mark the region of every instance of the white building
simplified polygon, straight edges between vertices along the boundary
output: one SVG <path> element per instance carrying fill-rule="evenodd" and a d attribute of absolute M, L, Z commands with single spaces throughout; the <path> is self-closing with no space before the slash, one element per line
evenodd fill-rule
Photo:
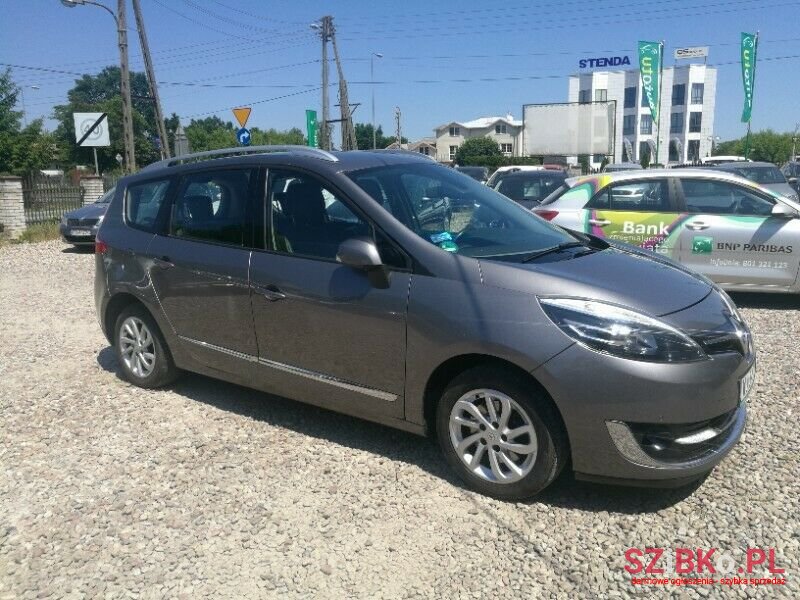
<path fill-rule="evenodd" d="M 498 143 L 502 153 L 508 156 L 521 156 L 522 150 L 522 121 L 513 119 L 513 115 L 509 114 L 504 117 L 482 117 L 471 121 L 446 123 L 435 128 L 435 137 L 436 157 L 439 162 L 453 162 L 458 148 L 466 139 L 478 137 L 489 137 Z"/>
<path fill-rule="evenodd" d="M 572 75 L 569 82 L 569 102 L 581 102 L 616 100 L 614 155 L 608 162 L 640 162 L 644 153 L 649 152 L 652 163 L 673 164 L 696 160 L 710 155 L 713 135 L 717 72 L 715 68 L 702 64 L 689 64 L 682 66 L 664 68 L 660 103 L 661 125 L 659 157 L 655 160 L 657 127 L 652 119 L 646 98 L 642 92 L 639 70 L 594 71 Z M 591 166 L 598 169 L 604 156 L 591 156 Z"/>

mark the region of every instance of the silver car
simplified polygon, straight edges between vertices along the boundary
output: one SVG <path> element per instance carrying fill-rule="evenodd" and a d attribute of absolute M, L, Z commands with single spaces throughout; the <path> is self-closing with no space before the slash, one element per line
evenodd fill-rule
<path fill-rule="evenodd" d="M 535 211 L 540 216 L 566 228 L 633 245 L 664 255 L 706 276 L 728 291 L 800 292 L 798 274 L 800 247 L 800 204 L 774 191 L 731 173 L 708 169 L 684 169 L 611 173 L 568 179 L 563 187 L 546 199 Z"/>
<path fill-rule="evenodd" d="M 59 225 L 59 230 L 62 240 L 66 243 L 78 246 L 94 245 L 97 232 L 102 222 L 108 207 L 115 192 L 115 188 L 112 188 L 93 203 L 85 205 L 79 208 L 64 214 Z"/>
<path fill-rule="evenodd" d="M 732 173 L 748 179 L 792 200 L 799 201 L 798 193 L 790 183 L 785 175 L 776 165 L 766 162 L 736 162 L 717 165 L 710 168 L 721 170 Z"/>

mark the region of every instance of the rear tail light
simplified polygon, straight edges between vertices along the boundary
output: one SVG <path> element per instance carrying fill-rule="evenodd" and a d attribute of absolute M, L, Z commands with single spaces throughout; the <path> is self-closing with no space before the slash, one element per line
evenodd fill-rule
<path fill-rule="evenodd" d="M 96 236 L 95 241 L 95 254 L 105 254 L 108 249 L 108 245 L 98 236 Z"/>
<path fill-rule="evenodd" d="M 534 209 L 534 213 L 545 220 L 552 221 L 559 213 L 557 210 L 539 209 Z"/>

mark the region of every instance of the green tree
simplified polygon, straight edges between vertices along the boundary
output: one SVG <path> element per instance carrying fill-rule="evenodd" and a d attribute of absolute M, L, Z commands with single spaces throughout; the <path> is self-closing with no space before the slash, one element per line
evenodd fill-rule
<path fill-rule="evenodd" d="M 358 149 L 363 150 L 372 149 L 373 139 L 373 128 L 372 124 L 358 123 L 354 125 Z M 381 125 L 378 125 L 375 131 L 376 145 L 376 149 L 384 149 L 397 140 L 394 136 L 385 136 Z M 408 138 L 401 136 L 401 143 L 408 143 Z"/>
<path fill-rule="evenodd" d="M 10 70 L 6 69 L 0 76 L 0 173 L 10 173 L 20 175 L 39 169 L 51 166 L 58 160 L 58 148 L 54 136 L 44 130 L 42 119 L 37 119 L 22 128 L 20 124 L 22 112 L 15 110 L 20 91 L 12 79 Z"/>
<path fill-rule="evenodd" d="M 749 158 L 756 161 L 765 161 L 780 164 L 790 159 L 792 145 L 792 132 L 780 133 L 768 129 L 763 131 L 751 132 Z M 746 135 L 738 139 L 725 141 L 716 145 L 712 155 L 718 156 L 744 156 L 746 141 Z"/>
<path fill-rule="evenodd" d="M 185 132 L 189 141 L 189 145 L 192 152 L 199 152 L 227 148 L 237 145 L 236 134 L 236 129 L 231 121 L 226 122 L 216 116 L 212 116 L 197 120 L 192 119 L 189 125 L 185 127 Z"/>
<path fill-rule="evenodd" d="M 499 159 L 503 158 L 499 145 L 494 141 L 487 137 L 468 138 L 457 150 L 455 158 L 455 163 L 459 165 L 484 165 L 486 160 Z"/>

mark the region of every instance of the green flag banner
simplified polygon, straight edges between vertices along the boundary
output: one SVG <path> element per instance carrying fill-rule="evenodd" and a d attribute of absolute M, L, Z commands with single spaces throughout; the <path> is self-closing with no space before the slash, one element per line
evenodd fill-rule
<path fill-rule="evenodd" d="M 661 64 L 663 52 L 662 44 L 658 42 L 638 41 L 639 65 L 643 91 L 647 98 L 653 121 L 658 123 L 660 100 L 660 82 Z"/>
<path fill-rule="evenodd" d="M 318 147 L 317 130 L 317 114 L 315 110 L 309 110 L 306 110 L 307 140 L 307 145 L 311 147 Z"/>
<path fill-rule="evenodd" d="M 744 92 L 744 105 L 741 120 L 744 123 L 749 123 L 751 119 L 754 89 L 757 46 L 758 38 L 757 34 L 741 33 L 741 61 L 742 77 Z"/>

